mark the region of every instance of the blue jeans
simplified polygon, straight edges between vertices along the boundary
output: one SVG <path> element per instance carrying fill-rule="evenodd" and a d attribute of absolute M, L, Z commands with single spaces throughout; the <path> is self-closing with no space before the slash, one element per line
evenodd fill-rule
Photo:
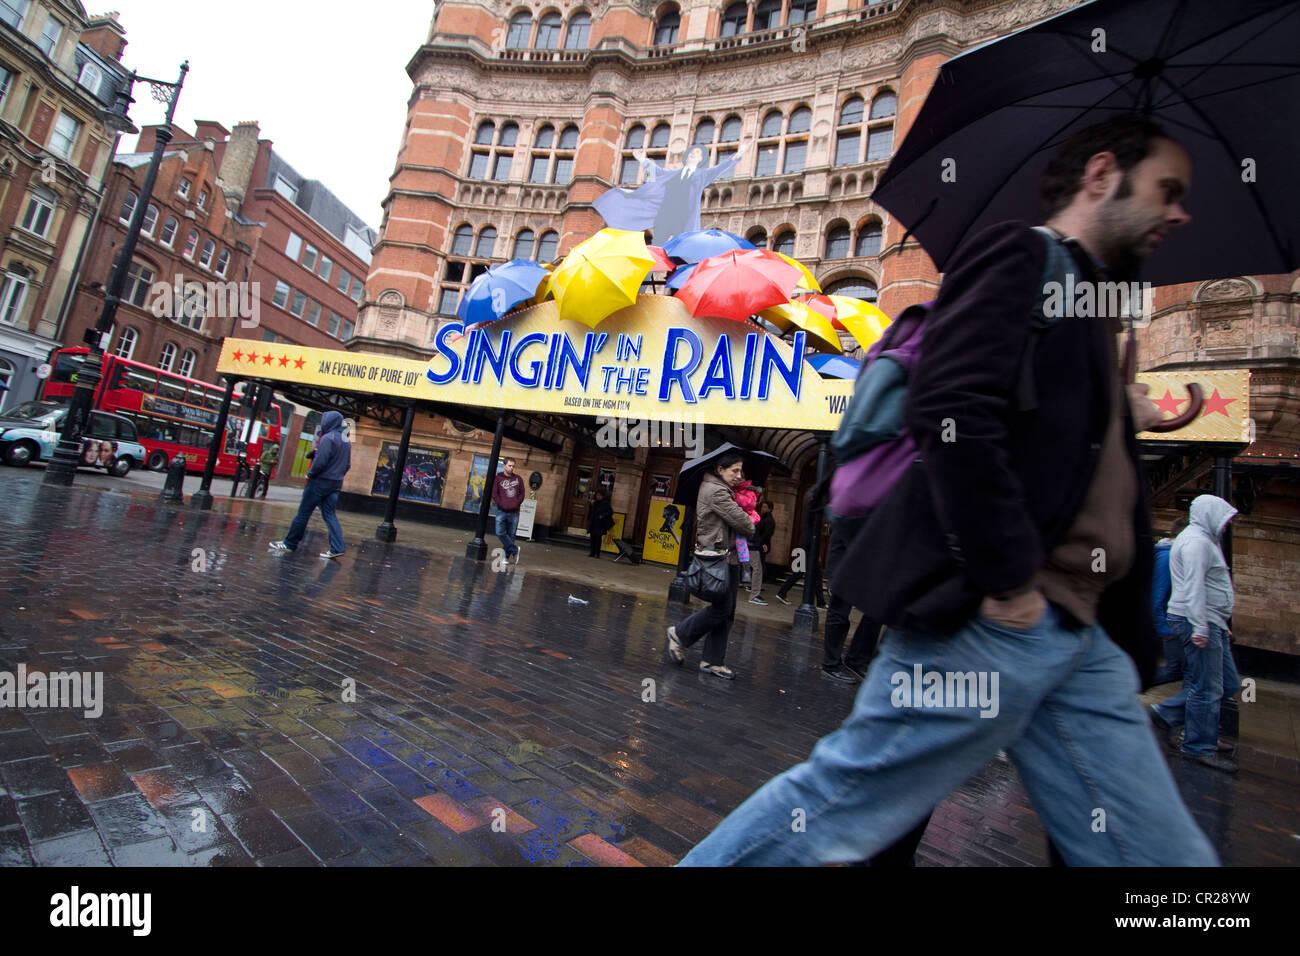
<path fill-rule="evenodd" d="M 1182 680 L 1184 673 L 1184 660 L 1181 640 L 1175 633 L 1163 637 L 1163 646 L 1166 663 L 1159 668 L 1153 680 L 1153 685 L 1158 685 Z"/>
<path fill-rule="evenodd" d="M 1188 619 L 1174 615 L 1167 615 L 1171 628 L 1182 643 L 1185 672 L 1183 690 L 1154 708 L 1159 715 L 1174 726 L 1186 725 L 1182 752 L 1190 754 L 1212 754 L 1216 752 L 1222 702 L 1225 696 L 1233 697 L 1242 685 L 1232 654 L 1230 635 L 1214 623 L 1209 624 L 1209 642 L 1205 648 L 1199 648 L 1192 641 L 1193 629 Z"/>
<path fill-rule="evenodd" d="M 496 517 L 495 533 L 501 541 L 507 558 L 511 557 L 518 551 L 518 547 L 515 543 L 515 535 L 517 530 L 520 512 L 500 510 Z"/>
<path fill-rule="evenodd" d="M 307 524 L 314 510 L 319 507 L 328 530 L 330 551 L 342 554 L 345 546 L 341 528 L 335 513 L 338 496 L 342 486 L 342 481 L 309 478 L 305 486 L 299 509 L 284 540 L 284 544 L 291 550 L 296 550 L 305 532 Z"/>
<path fill-rule="evenodd" d="M 817 744 L 808 760 L 766 783 L 684 858 L 681 865 L 804 865 L 865 860 L 893 844 L 1001 749 L 1007 749 L 1053 842 L 1069 865 L 1216 865 L 1217 855 L 1186 809 L 1138 699 L 1138 678 L 1132 662 L 1097 625 L 1068 631 L 1050 606 L 1040 622 L 1028 630 L 1005 628 L 979 616 L 950 637 L 888 629 L 845 724 Z M 936 707 L 900 691 L 918 668 L 943 674 L 982 672 L 996 706 Z"/>

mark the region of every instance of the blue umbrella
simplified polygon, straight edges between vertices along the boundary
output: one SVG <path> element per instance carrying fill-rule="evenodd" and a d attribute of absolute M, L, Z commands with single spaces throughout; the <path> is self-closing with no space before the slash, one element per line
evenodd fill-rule
<path fill-rule="evenodd" d="M 856 379 L 861 368 L 861 362 L 838 355 L 816 353 L 806 355 L 806 360 L 822 377 L 844 379 Z"/>
<path fill-rule="evenodd" d="M 667 288 L 673 290 L 679 289 L 689 278 L 694 269 L 696 264 L 690 264 L 679 268 L 669 275 L 665 283 Z"/>
<path fill-rule="evenodd" d="M 549 274 L 543 266 L 533 260 L 515 259 L 493 267 L 473 281 L 460 300 L 456 314 L 466 325 L 499 319 L 518 304 L 533 297 L 542 281 Z"/>
<path fill-rule="evenodd" d="M 756 248 L 752 243 L 732 233 L 717 229 L 705 229 L 685 232 L 671 238 L 662 247 L 668 256 L 690 263 L 696 263 L 711 256 L 734 250 L 747 250 Z"/>

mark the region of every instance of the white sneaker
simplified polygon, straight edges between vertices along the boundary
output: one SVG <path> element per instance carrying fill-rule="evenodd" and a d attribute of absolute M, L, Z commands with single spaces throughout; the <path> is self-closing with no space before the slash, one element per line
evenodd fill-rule
<path fill-rule="evenodd" d="M 517 544 L 516 546 L 516 550 L 513 556 L 513 563 L 518 566 L 520 559 L 521 550 Z"/>

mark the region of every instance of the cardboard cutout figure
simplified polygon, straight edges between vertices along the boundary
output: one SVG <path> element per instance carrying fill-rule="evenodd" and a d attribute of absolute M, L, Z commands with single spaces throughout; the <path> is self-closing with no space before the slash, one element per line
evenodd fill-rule
<path fill-rule="evenodd" d="M 731 159 L 706 168 L 699 168 L 706 152 L 703 146 L 692 146 L 685 155 L 685 165 L 673 171 L 649 161 L 643 148 L 635 153 L 642 166 L 648 170 L 650 178 L 635 190 L 610 189 L 596 199 L 594 205 L 610 228 L 637 231 L 653 229 L 653 242 L 660 245 L 675 235 L 700 229 L 701 198 L 705 188 L 734 168 L 750 147 L 746 141 Z"/>

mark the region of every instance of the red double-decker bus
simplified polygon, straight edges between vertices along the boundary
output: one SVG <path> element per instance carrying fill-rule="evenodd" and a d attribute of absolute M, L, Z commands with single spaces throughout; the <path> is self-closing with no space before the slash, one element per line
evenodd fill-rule
<path fill-rule="evenodd" d="M 117 356 L 104 355 L 102 377 L 94 397 L 94 408 L 128 417 L 136 423 L 139 442 L 147 448 L 146 468 L 163 469 L 178 452 L 187 459 L 187 471 L 202 472 L 218 418 L 224 390 L 212 385 Z M 255 467 L 266 443 L 278 446 L 281 441 L 280 409 L 272 403 L 262 420 L 250 422 L 232 406 L 216 467 L 216 475 L 234 476 L 237 467 L 239 442 L 246 443 L 247 461 Z M 53 353 L 51 373 L 44 386 L 42 399 L 68 404 L 76 387 L 76 377 L 89 350 L 83 347 L 59 349 Z"/>

